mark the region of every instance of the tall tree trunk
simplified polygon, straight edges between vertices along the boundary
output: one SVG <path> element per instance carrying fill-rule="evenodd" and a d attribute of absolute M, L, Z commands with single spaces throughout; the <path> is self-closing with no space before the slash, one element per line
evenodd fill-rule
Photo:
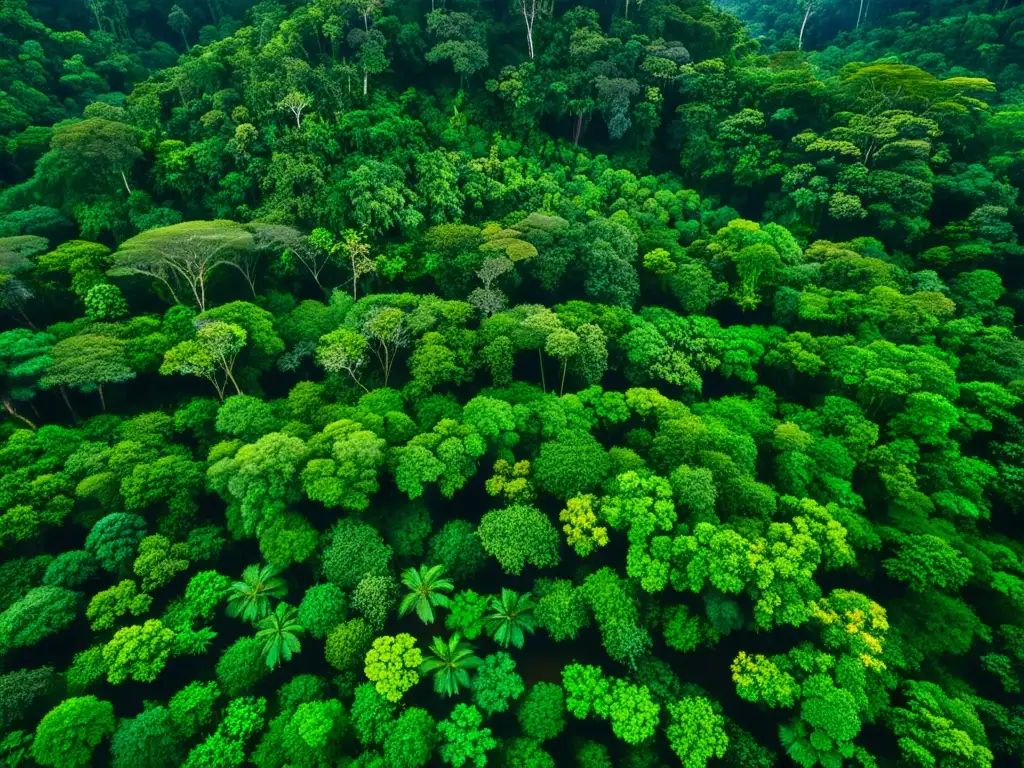
<path fill-rule="evenodd" d="M 186 52 L 189 52 L 191 48 L 184 31 L 183 29 L 181 33 L 184 43 L 186 47 Z"/>
<path fill-rule="evenodd" d="M 131 196 L 133 193 L 126 176 L 124 170 L 121 170 L 120 173 L 126 189 L 129 196 Z"/>
<path fill-rule="evenodd" d="M 98 387 L 98 391 L 101 402 L 101 406 L 104 413 L 107 411 L 104 394 L 103 390 L 103 386 L 101 383 Z"/>
<path fill-rule="evenodd" d="M 59 385 L 59 392 L 72 417 L 74 423 L 78 425 L 79 420 L 77 415 L 72 406 L 68 396 L 66 388 L 64 385 Z"/>
<path fill-rule="evenodd" d="M 368 92 L 368 73 L 364 69 L 363 88 L 363 95 L 366 96 Z"/>
<path fill-rule="evenodd" d="M 802 43 L 807 22 L 812 12 L 813 3 L 808 3 L 804 17 L 801 26 L 799 36 L 798 49 L 802 50 Z"/>
<path fill-rule="evenodd" d="M 542 390 L 546 395 L 546 382 L 545 371 L 542 352 L 538 346 L 538 358 L 541 372 L 542 386 Z"/>
<path fill-rule="evenodd" d="M 856 24 L 855 29 L 859 29 L 862 19 L 864 7 L 864 0 L 860 0 L 858 15 Z"/>
<path fill-rule="evenodd" d="M 563 367 L 559 394 L 561 397 L 564 393 L 564 386 L 567 368 L 568 358 L 567 356 L 563 361 Z"/>
<path fill-rule="evenodd" d="M 28 425 L 33 430 L 37 429 L 35 424 L 25 417 L 16 412 L 8 399 L 4 398 L 3 403 L 4 410 L 12 417 L 21 421 Z"/>

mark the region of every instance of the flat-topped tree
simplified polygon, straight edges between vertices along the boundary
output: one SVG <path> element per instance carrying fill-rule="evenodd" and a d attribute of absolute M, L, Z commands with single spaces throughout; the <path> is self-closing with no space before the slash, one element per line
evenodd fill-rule
<path fill-rule="evenodd" d="M 191 292 L 193 300 L 200 312 L 205 311 L 207 302 L 206 289 L 212 273 L 220 267 L 227 266 L 239 271 L 254 292 L 255 260 L 261 244 L 268 244 L 268 240 L 260 235 L 261 225 L 246 225 L 224 220 L 192 221 L 146 231 L 126 241 L 112 257 L 113 266 L 108 273 L 113 276 L 144 275 L 163 283 L 176 303 L 181 303 L 180 294 Z"/>

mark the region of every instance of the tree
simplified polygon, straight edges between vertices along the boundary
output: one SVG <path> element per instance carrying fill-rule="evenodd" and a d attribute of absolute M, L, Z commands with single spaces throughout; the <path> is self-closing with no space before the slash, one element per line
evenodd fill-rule
<path fill-rule="evenodd" d="M 134 378 L 136 374 L 127 364 L 125 343 L 117 338 L 100 334 L 84 334 L 59 341 L 49 350 L 50 365 L 40 380 L 40 386 L 47 388 L 58 387 L 66 401 L 66 388 L 73 388 L 85 393 L 97 391 L 104 411 L 106 407 L 103 385 L 114 383 L 121 383 Z"/>
<path fill-rule="evenodd" d="M 566 726 L 564 696 L 561 686 L 553 683 L 541 682 L 534 685 L 520 704 L 517 716 L 525 736 L 542 742 L 546 740 L 557 738 Z"/>
<path fill-rule="evenodd" d="M 361 381 L 357 374 L 366 364 L 369 344 L 367 338 L 361 334 L 345 329 L 338 329 L 321 337 L 317 345 L 316 352 L 317 363 L 329 373 L 336 374 L 343 372 L 347 373 L 355 383 L 367 393 L 370 391 Z"/>
<path fill-rule="evenodd" d="M 48 354 L 54 342 L 54 338 L 48 334 L 22 328 L 0 333 L 0 371 L 5 379 L 0 397 L 4 410 L 11 416 L 32 429 L 36 428 L 35 424 L 17 411 L 13 402 L 27 402 L 31 405 L 39 387 L 39 380 L 51 363 Z"/>
<path fill-rule="evenodd" d="M 85 549 L 100 565 L 104 570 L 116 574 L 127 574 L 136 556 L 139 544 L 145 536 L 146 526 L 145 521 L 137 514 L 114 512 L 102 518 L 93 525 L 85 541 Z"/>
<path fill-rule="evenodd" d="M 138 556 L 133 565 L 134 573 L 142 579 L 141 586 L 142 591 L 147 592 L 170 583 L 177 573 L 187 570 L 190 564 L 188 557 L 188 546 L 182 543 L 174 544 L 164 535 L 147 536 L 140 542 Z"/>
<path fill-rule="evenodd" d="M 519 4 L 524 21 L 526 32 L 529 59 L 534 59 L 534 54 L 533 31 L 536 13 L 536 0 L 519 0 Z"/>
<path fill-rule="evenodd" d="M 321 559 L 323 572 L 328 581 L 344 589 L 354 588 L 367 575 L 384 575 L 388 573 L 392 554 L 391 548 L 385 544 L 379 533 L 373 526 L 350 519 L 343 519 L 328 534 L 329 542 Z"/>
<path fill-rule="evenodd" d="M 377 745 L 383 743 L 392 725 L 396 709 L 395 705 L 383 698 L 372 683 L 366 682 L 356 687 L 351 710 L 352 726 L 360 743 L 366 746 Z"/>
<path fill-rule="evenodd" d="M 418 669 L 423 661 L 420 650 L 415 646 L 415 638 L 405 633 L 394 636 L 385 636 L 375 639 L 366 654 L 364 671 L 368 679 L 375 684 L 376 690 L 389 701 L 397 704 L 409 689 L 419 681 Z"/>
<path fill-rule="evenodd" d="M 680 700 L 667 706 L 667 711 L 670 721 L 666 733 L 671 747 L 686 768 L 703 768 L 712 757 L 723 757 L 729 744 L 729 739 L 724 729 L 724 718 L 715 712 L 709 700 L 703 697 L 685 697 Z"/>
<path fill-rule="evenodd" d="M 288 92 L 282 100 L 278 103 L 278 107 L 284 111 L 290 112 L 295 119 L 297 128 L 301 128 L 301 120 L 302 114 L 311 104 L 311 99 L 304 94 L 295 90 Z"/>
<path fill-rule="evenodd" d="M 250 623 L 255 623 L 264 619 L 271 613 L 271 598 L 282 599 L 287 593 L 287 584 L 273 566 L 250 565 L 243 571 L 242 580 L 233 583 L 227 599 L 229 615 Z"/>
<path fill-rule="evenodd" d="M 263 650 L 269 669 L 275 669 L 281 661 L 290 661 L 293 654 L 301 652 L 301 646 L 298 637 L 306 630 L 297 620 L 298 610 L 282 602 L 276 606 L 274 611 L 260 621 L 256 637 L 265 643 Z"/>
<path fill-rule="evenodd" d="M 90 764 L 94 750 L 104 738 L 114 732 L 115 724 L 113 706 L 108 702 L 100 700 L 93 696 L 67 698 L 47 713 L 38 724 L 32 747 L 32 757 L 39 764 L 45 766 L 66 766 L 73 768 Z"/>
<path fill-rule="evenodd" d="M 203 729 L 213 723 L 215 703 L 220 694 L 216 682 L 192 682 L 173 695 L 168 703 L 168 708 L 172 719 L 179 732 L 188 738 L 193 737 Z"/>
<path fill-rule="evenodd" d="M 219 686 L 228 697 L 237 697 L 245 693 L 258 683 L 269 671 L 264 655 L 264 642 L 254 637 L 242 637 L 237 640 L 223 652 L 215 667 Z"/>
<path fill-rule="evenodd" d="M 176 725 L 169 710 L 161 705 L 144 711 L 135 717 L 120 720 L 111 742 L 112 765 L 116 768 L 177 768 L 183 763 L 184 755 L 183 745 Z"/>
<path fill-rule="evenodd" d="M 507 711 L 512 700 L 517 700 L 523 693 L 525 689 L 522 677 L 515 671 L 516 663 L 506 652 L 498 652 L 484 658 L 477 672 L 477 676 L 473 689 L 473 703 L 488 715 Z"/>
<path fill-rule="evenodd" d="M 450 607 L 451 602 L 447 594 L 454 590 L 454 583 L 444 578 L 444 565 L 422 566 L 418 569 L 412 568 L 404 570 L 401 577 L 403 585 L 410 591 L 402 598 L 398 615 L 404 616 L 415 610 L 416 614 L 424 624 L 432 624 L 435 617 L 434 609 L 438 607 Z"/>
<path fill-rule="evenodd" d="M 454 768 L 460 768 L 468 763 L 480 768 L 487 765 L 487 752 L 494 750 L 499 744 L 493 737 L 491 729 L 483 726 L 483 717 L 476 707 L 459 703 L 452 711 L 448 719 L 437 723 L 438 732 L 443 740 L 440 750 L 441 759 Z"/>
<path fill-rule="evenodd" d="M 418 707 L 412 707 L 405 710 L 395 722 L 385 741 L 383 750 L 385 765 L 401 768 L 419 768 L 427 764 L 434 750 L 438 737 L 436 729 L 437 723 L 426 710 Z"/>
<path fill-rule="evenodd" d="M 433 674 L 435 692 L 446 697 L 459 695 L 460 686 L 470 688 L 470 671 L 476 669 L 482 662 L 474 653 L 473 646 L 463 640 L 456 631 L 447 642 L 435 636 L 419 669 L 421 675 Z"/>
<path fill-rule="evenodd" d="M 909 764 L 947 766 L 959 763 L 987 768 L 993 764 L 993 754 L 989 748 L 985 730 L 974 706 L 969 699 L 950 696 L 934 683 L 910 680 L 905 683 L 907 698 L 905 707 L 894 707 L 891 716 L 891 726 L 902 756 Z"/>
<path fill-rule="evenodd" d="M 234 369 L 237 358 L 247 341 L 247 335 L 244 329 L 232 323 L 214 321 L 201 323 L 196 330 L 196 337 L 179 343 L 164 353 L 164 359 L 159 372 L 165 375 L 178 374 L 199 376 L 208 380 L 214 387 L 220 400 L 224 402 L 228 380 L 238 396 L 242 392 L 234 376 Z"/>
<path fill-rule="evenodd" d="M 174 646 L 175 633 L 158 620 L 149 620 L 142 624 L 120 629 L 103 649 L 103 656 L 108 668 L 107 678 L 110 683 L 118 684 L 130 678 L 139 682 L 152 682 L 164 668 Z"/>
<path fill-rule="evenodd" d="M 329 664 L 340 671 L 345 672 L 353 669 L 363 662 L 366 654 L 374 638 L 374 632 L 367 622 L 360 618 L 356 618 L 340 624 L 328 634 L 325 649 L 325 655 Z"/>
<path fill-rule="evenodd" d="M 113 276 L 141 275 L 159 281 L 168 291 L 175 303 L 180 303 L 179 294 L 187 289 L 199 312 L 206 311 L 206 288 L 211 275 L 222 266 L 232 267 L 238 271 L 251 283 L 245 260 L 257 247 L 250 227 L 224 220 L 209 221 L 191 221 L 146 231 L 124 242 L 112 258 L 112 266 L 108 273 Z"/>
<path fill-rule="evenodd" d="M 145 593 L 139 593 L 135 581 L 124 580 L 114 586 L 99 592 L 93 596 L 86 609 L 86 617 L 91 621 L 91 628 L 95 631 L 109 630 L 115 626 L 116 620 L 129 613 L 133 616 L 140 616 L 148 611 L 152 602 L 152 597 Z"/>
<path fill-rule="evenodd" d="M 282 518 L 289 505 L 297 502 L 300 496 L 300 469 L 308 456 L 307 445 L 299 438 L 275 432 L 262 437 L 254 443 L 242 446 L 231 455 L 237 443 L 231 444 L 227 456 L 216 458 L 207 471 L 208 486 L 228 501 L 228 525 L 237 537 L 259 535 L 270 524 Z"/>
<path fill-rule="evenodd" d="M 186 34 L 191 25 L 191 19 L 179 5 L 175 4 L 170 11 L 167 22 L 169 27 L 181 35 L 185 44 L 186 51 L 190 51 L 190 45 Z"/>
<path fill-rule="evenodd" d="M 446 59 L 451 60 L 454 71 L 460 76 L 460 90 L 466 77 L 485 67 L 489 61 L 486 45 L 486 34 L 484 26 L 475 22 L 471 14 L 433 9 L 427 16 L 427 31 L 441 40 L 425 56 L 427 61 L 433 63 Z"/>
<path fill-rule="evenodd" d="M 540 568 L 556 566 L 560 558 L 558 550 L 559 535 L 547 516 L 535 507 L 518 504 L 486 513 L 481 520 L 478 532 L 482 546 L 490 554 L 497 559 L 507 573 L 520 574 L 527 564 Z"/>
<path fill-rule="evenodd" d="M 446 573 L 456 580 L 469 579 L 483 567 L 487 559 L 487 554 L 473 525 L 468 521 L 457 519 L 446 522 L 439 532 L 431 538 L 428 547 L 428 560 L 443 565 Z"/>
<path fill-rule="evenodd" d="M 306 592 L 298 608 L 298 621 L 314 638 L 322 639 L 345 620 L 347 613 L 347 603 L 345 593 L 334 584 L 325 583 L 312 586 Z"/>
<path fill-rule="evenodd" d="M 536 604 L 532 601 L 530 592 L 522 595 L 503 587 L 500 596 L 492 597 L 490 603 L 491 614 L 484 621 L 489 634 L 503 647 L 507 648 L 510 644 L 517 648 L 523 648 L 526 633 L 533 634 L 535 626 L 533 615 Z"/>
<path fill-rule="evenodd" d="M 93 118 L 66 124 L 55 130 L 51 142 L 52 151 L 58 168 L 66 174 L 65 181 L 80 180 L 88 187 L 97 180 L 106 180 L 112 176 L 121 178 L 128 196 L 133 193 L 127 178 L 135 162 L 142 157 L 136 130 L 130 125 L 101 118 Z"/>

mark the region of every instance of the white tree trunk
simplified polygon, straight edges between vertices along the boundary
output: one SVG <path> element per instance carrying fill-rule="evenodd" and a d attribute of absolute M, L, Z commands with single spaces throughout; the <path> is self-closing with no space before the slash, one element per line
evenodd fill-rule
<path fill-rule="evenodd" d="M 805 30 L 808 19 L 812 12 L 813 3 L 809 3 L 806 8 L 806 12 L 801 25 L 799 36 L 798 48 L 802 51 L 802 43 Z"/>

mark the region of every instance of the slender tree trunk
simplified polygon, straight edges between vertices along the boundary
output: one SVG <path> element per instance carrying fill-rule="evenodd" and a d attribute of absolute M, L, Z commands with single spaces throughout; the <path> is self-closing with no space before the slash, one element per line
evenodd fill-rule
<path fill-rule="evenodd" d="M 42 419 L 41 415 L 35 405 L 33 400 L 29 400 L 28 403 L 34 414 L 37 418 Z"/>
<path fill-rule="evenodd" d="M 353 371 L 349 370 L 350 375 L 354 382 L 358 385 L 369 395 L 370 391 L 355 375 Z"/>
<path fill-rule="evenodd" d="M 104 413 L 105 413 L 107 409 L 106 407 L 105 398 L 103 390 L 103 386 L 101 383 L 98 387 L 98 391 L 101 402 L 101 406 Z"/>
<path fill-rule="evenodd" d="M 191 48 L 186 36 L 184 30 L 181 32 L 183 39 L 184 43 L 186 47 L 186 52 L 189 52 Z"/>
<path fill-rule="evenodd" d="M 235 389 L 237 394 L 241 395 L 243 393 L 234 377 L 230 367 L 225 367 L 225 373 Z"/>
<path fill-rule="evenodd" d="M 19 305 L 17 308 L 17 312 L 28 325 L 31 329 L 38 332 L 39 328 L 34 324 L 25 312 L 23 307 Z"/>
<path fill-rule="evenodd" d="M 364 69 L 363 88 L 363 95 L 366 96 L 368 92 L 368 73 Z"/>
<path fill-rule="evenodd" d="M 72 417 L 74 423 L 77 424 L 79 421 L 78 417 L 72 406 L 68 396 L 66 388 L 64 385 L 59 385 L 59 392 Z"/>
<path fill-rule="evenodd" d="M 531 8 L 529 14 L 527 11 L 527 0 L 520 0 L 521 9 L 525 24 L 528 48 L 528 53 L 530 60 L 534 59 L 534 49 L 532 33 L 536 10 L 536 0 L 532 0 Z"/>
<path fill-rule="evenodd" d="M 3 401 L 4 410 L 12 417 L 21 421 L 28 425 L 33 430 L 37 429 L 36 425 L 28 419 L 20 414 L 14 409 L 9 400 L 5 398 Z"/>
<path fill-rule="evenodd" d="M 799 36 L 798 49 L 802 50 L 802 43 L 807 22 L 812 12 L 813 3 L 808 3 L 804 17 L 801 26 Z"/>
<path fill-rule="evenodd" d="M 124 170 L 121 170 L 120 173 L 126 189 L 129 196 L 133 194 L 132 190 L 130 186 L 125 173 Z"/>
<path fill-rule="evenodd" d="M 563 359 L 563 367 L 561 381 L 560 390 L 559 394 L 561 397 L 564 393 L 564 386 L 567 368 L 568 358 Z"/>
<path fill-rule="evenodd" d="M 864 8 L 864 0 L 860 0 L 858 15 L 856 24 L 855 29 L 859 29 L 862 20 Z"/>
<path fill-rule="evenodd" d="M 542 383 L 542 388 L 544 393 L 546 393 L 546 382 L 544 365 L 542 352 L 540 348 L 538 348 L 538 358 L 540 367 Z"/>

